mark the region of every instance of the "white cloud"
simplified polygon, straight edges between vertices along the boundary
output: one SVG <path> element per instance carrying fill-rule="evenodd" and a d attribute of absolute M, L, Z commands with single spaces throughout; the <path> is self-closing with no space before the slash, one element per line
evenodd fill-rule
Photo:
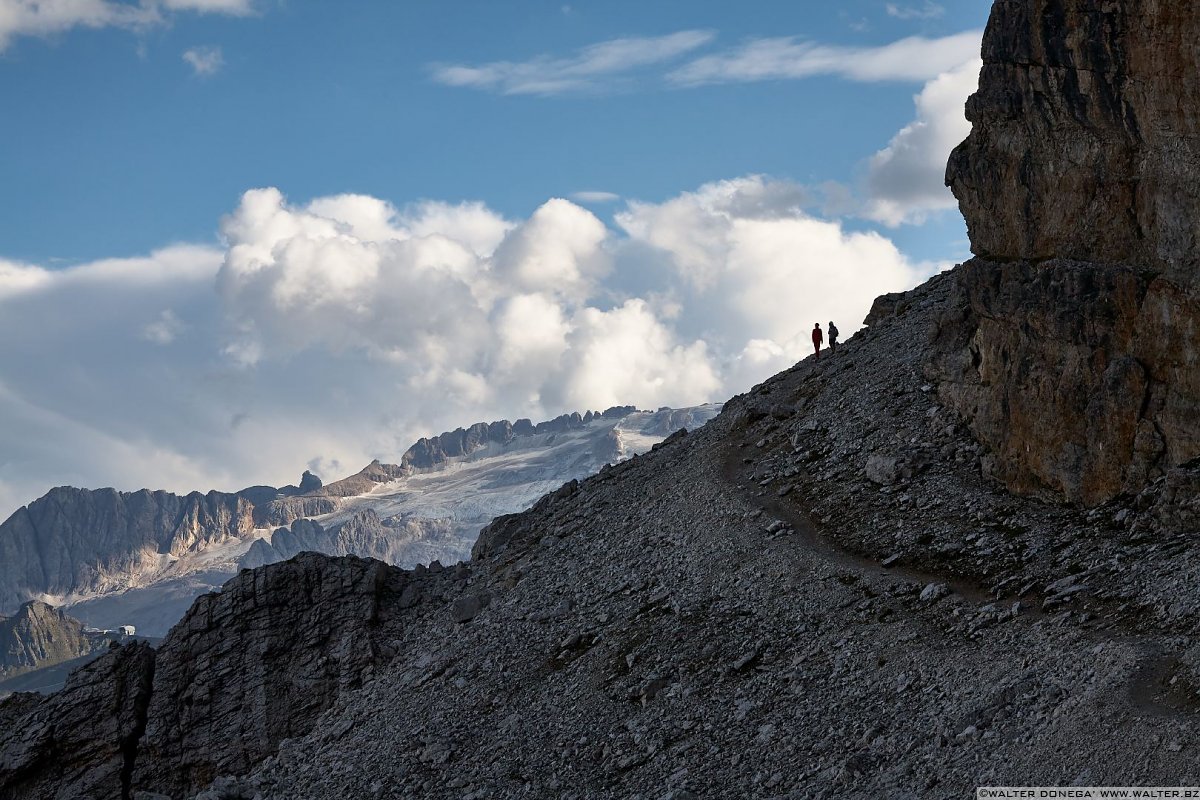
<path fill-rule="evenodd" d="M 50 277 L 49 271 L 39 267 L 0 259 L 0 301 L 10 296 L 33 290 L 49 281 Z"/>
<path fill-rule="evenodd" d="M 615 202 L 620 199 L 620 195 L 611 192 L 594 190 L 584 190 L 575 192 L 570 195 L 571 199 L 584 203 L 595 204 L 599 204 Z"/>
<path fill-rule="evenodd" d="M 95 29 L 111 27 L 133 30 L 140 30 L 167 23 L 172 12 L 217 13 L 242 16 L 252 13 L 254 9 L 252 0 L 144 0 L 134 3 L 111 0 L 0 0 L 0 53 L 17 38 L 23 36 L 43 37 L 57 35 L 78 27 Z"/>
<path fill-rule="evenodd" d="M 945 12 L 945 8 L 932 0 L 926 0 L 920 6 L 902 5 L 895 3 L 887 3 L 885 8 L 888 15 L 899 19 L 934 19 L 942 17 Z"/>
<path fill-rule="evenodd" d="M 752 39 L 730 52 L 698 58 L 669 73 L 668 79 L 681 86 L 696 86 L 705 84 L 807 78 L 820 75 L 832 75 L 855 81 L 925 81 L 954 68 L 979 55 L 982 31 L 969 31 L 936 39 L 909 37 L 883 46 L 865 47 L 830 45 L 803 41 L 790 37 Z"/>
<path fill-rule="evenodd" d="M 610 270 L 609 256 L 600 246 L 608 236 L 607 227 L 590 212 L 564 199 L 554 198 L 538 208 L 528 221 L 512 231 L 496 250 L 493 265 L 497 280 L 523 291 L 541 292 L 580 301 L 591 295 L 596 281 Z"/>
<path fill-rule="evenodd" d="M 183 329 L 183 324 L 169 308 L 161 312 L 157 318 L 142 327 L 142 337 L 148 341 L 156 344 L 165 346 L 171 344 Z"/>
<path fill-rule="evenodd" d="M 366 195 L 338 195 L 293 205 L 275 188 L 251 190 L 221 223 L 224 248 L 174 246 L 137 259 L 109 259 L 58 271 L 0 261 L 0 341 L 22 341 L 22 347 L 0 350 L 0 517 L 57 484 L 229 490 L 256 483 L 289 484 L 310 463 L 349 474 L 373 458 L 396 459 L 415 438 L 481 420 L 548 417 L 567 411 L 630 403 L 649 408 L 724 399 L 807 354 L 806 330 L 832 317 L 849 336 L 877 294 L 913 285 L 929 268 L 909 262 L 884 236 L 849 231 L 800 210 L 807 192 L 792 184 L 753 177 L 709 184 L 660 204 L 630 203 L 617 217 L 619 230 L 609 230 L 590 212 L 564 199 L 550 199 L 525 220 L 507 220 L 479 203 L 395 205 Z"/>
<path fill-rule="evenodd" d="M 186 11 L 200 13 L 219 13 L 234 16 L 247 16 L 253 14 L 255 10 L 254 0 L 158 0 L 159 4 L 164 8 L 175 11 Z"/>
<path fill-rule="evenodd" d="M 219 46 L 201 46 L 190 48 L 182 53 L 182 58 L 193 70 L 196 76 L 208 76 L 216 73 L 224 66 L 223 52 Z"/>
<path fill-rule="evenodd" d="M 931 80 L 915 98 L 916 118 L 894 136 L 888 146 L 874 155 L 868 162 L 866 217 L 893 226 L 905 223 L 921 223 L 930 212 L 956 208 L 956 200 L 944 184 L 946 163 L 952 149 L 968 135 L 971 127 L 965 116 L 965 101 L 977 87 L 982 62 L 976 58 Z"/>
<path fill-rule="evenodd" d="M 610 40 L 585 47 L 570 57 L 539 56 L 523 62 L 500 61 L 475 66 L 456 64 L 439 64 L 431 66 L 434 80 L 447 85 L 487 90 L 509 95 L 551 95 L 613 87 L 614 82 L 642 68 L 671 61 L 712 41 L 714 34 L 708 31 L 686 30 L 658 37 L 630 37 Z"/>
<path fill-rule="evenodd" d="M 670 275 L 657 297 L 682 309 L 674 324 L 683 337 L 706 340 L 715 355 L 726 392 L 738 391 L 803 357 L 808 351 L 807 335 L 814 322 L 835 319 L 844 332 L 856 330 L 876 295 L 914 285 L 931 268 L 910 262 L 889 240 L 874 233 L 849 233 L 837 223 L 810 217 L 794 205 L 799 187 L 757 176 L 706 185 L 661 204 L 631 204 L 627 211 L 617 215 L 617 223 L 629 236 L 631 247 L 641 250 L 648 269 L 666 270 Z"/>

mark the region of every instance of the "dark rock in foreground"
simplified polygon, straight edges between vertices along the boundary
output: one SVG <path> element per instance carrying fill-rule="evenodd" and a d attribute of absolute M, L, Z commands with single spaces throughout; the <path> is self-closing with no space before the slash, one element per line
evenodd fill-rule
<path fill-rule="evenodd" d="M 35 701 L 28 695 L 15 695 L 0 703 L 0 796 L 13 800 L 39 800 L 43 798 L 128 798 L 133 767 L 147 715 L 155 669 L 155 651 L 144 642 L 120 646 L 73 673 L 63 691 Z"/>
<path fill-rule="evenodd" d="M 1200 455 L 1200 125 L 1200 84 L 1193 44 L 1200 33 L 1200 6 L 1190 3 L 1071 0 L 997 0 L 985 36 L 979 90 L 966 105 L 974 130 L 950 159 L 947 178 L 967 219 L 976 259 L 958 272 L 956 296 L 940 319 L 935 358 L 928 372 L 945 404 L 956 410 L 991 453 L 988 470 L 1013 490 L 1098 505 L 1122 493 L 1136 493 L 1151 480 Z"/>

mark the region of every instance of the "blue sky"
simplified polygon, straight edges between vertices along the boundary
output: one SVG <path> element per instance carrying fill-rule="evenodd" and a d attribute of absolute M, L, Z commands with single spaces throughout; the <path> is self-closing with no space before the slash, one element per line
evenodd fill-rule
<path fill-rule="evenodd" d="M 912 97 L 920 81 L 857 82 L 834 76 L 677 88 L 663 79 L 664 69 L 639 70 L 586 91 L 545 97 L 448 87 L 431 80 L 431 65 L 520 61 L 543 55 L 567 57 L 584 46 L 622 37 L 653 37 L 689 30 L 712 32 L 712 42 L 664 65 L 668 68 L 753 38 L 784 36 L 826 44 L 877 46 L 915 35 L 936 38 L 982 27 L 990 4 L 977 0 L 923 6 L 918 0 L 896 3 L 905 19 L 891 14 L 882 0 L 838 2 L 646 2 L 562 3 L 429 2 L 259 3 L 251 16 L 178 12 L 162 24 L 135 30 L 74 28 L 45 37 L 16 37 L 0 58 L 0 99 L 12 124 L 0 126 L 0 175 L 8 189 L 0 203 L 0 244 L 3 256 L 37 263 L 78 262 L 98 257 L 142 253 L 171 241 L 212 241 L 218 220 L 248 187 L 279 186 L 295 199 L 357 191 L 403 203 L 421 198 L 483 201 L 508 216 L 525 216 L 545 199 L 591 188 L 655 202 L 711 180 L 759 172 L 808 184 L 859 179 L 862 162 L 913 116 Z M 961 222 L 952 219 L 898 236 L 920 258 L 952 257 L 961 252 Z M 196 47 L 219 47 L 224 64 L 212 75 L 196 76 L 180 54 Z"/>
<path fill-rule="evenodd" d="M 0 517 L 57 484 L 186 490 L 294 482 L 305 467 L 334 480 L 376 458 L 394 461 L 418 437 L 483 420 L 547 417 L 611 405 L 679 406 L 726 399 L 807 355 L 811 324 L 832 319 L 849 336 L 879 293 L 908 288 L 969 255 L 965 227 L 942 180 L 946 156 L 969 130 L 962 108 L 977 79 L 986 0 L 850 0 L 837 4 L 806 2 L 312 2 L 255 0 L 0 0 L 0 342 Z"/>

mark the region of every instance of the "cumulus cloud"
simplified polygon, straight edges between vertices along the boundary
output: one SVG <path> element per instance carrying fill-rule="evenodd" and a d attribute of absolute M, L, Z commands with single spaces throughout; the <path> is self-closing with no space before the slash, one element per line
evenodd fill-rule
<path fill-rule="evenodd" d="M 971 125 L 965 118 L 965 103 L 968 96 L 976 90 L 982 61 L 975 57 L 962 65 L 931 80 L 915 98 L 916 118 L 896 134 L 888 145 L 869 159 L 867 166 L 867 205 L 864 216 L 891 226 L 924 221 L 930 212 L 956 208 L 956 200 L 944 184 L 946 163 L 951 150 L 969 134 Z"/>
<path fill-rule="evenodd" d="M 911 262 L 879 234 L 852 232 L 802 211 L 807 192 L 794 184 L 754 176 L 706 185 L 662 203 L 628 203 L 611 230 L 589 211 L 565 199 L 550 199 L 525 219 L 509 220 L 478 203 L 394 205 L 376 197 L 343 194 L 293 204 L 276 188 L 251 189 L 221 223 L 222 248 L 174 246 L 137 259 L 110 259 L 58 270 L 0 261 L 0 340 L 24 343 L 0 353 L 0 516 L 57 484 L 183 490 L 294 482 L 306 465 L 346 475 L 374 458 L 395 460 L 415 438 L 481 420 L 534 417 L 620 404 L 654 407 L 726 399 L 806 354 L 805 337 L 813 322 L 834 319 L 849 336 L 877 294 L 911 286 L 932 268 Z"/>
<path fill-rule="evenodd" d="M 873 47 L 831 45 L 799 40 L 795 37 L 758 38 L 749 40 L 734 50 L 696 59 L 669 73 L 668 79 L 681 86 L 697 86 L 706 84 L 808 78 L 821 75 L 830 75 L 856 81 L 925 81 L 954 68 L 979 55 L 982 31 L 969 31 L 936 39 L 910 37 L 885 45 Z"/>
<path fill-rule="evenodd" d="M 671 61 L 710 42 L 715 37 L 711 31 L 687 30 L 656 37 L 628 37 L 610 40 L 587 46 L 568 57 L 543 55 L 522 62 L 500 61 L 478 65 L 436 64 L 430 67 L 435 81 L 451 86 L 487 90 L 509 95 L 551 95 L 613 87 L 614 82 L 642 68 Z"/>
<path fill-rule="evenodd" d="M 0 0 L 0 53 L 17 38 L 23 36 L 45 37 L 60 34 L 75 28 L 88 28 L 95 29 L 112 27 L 130 30 L 140 30 L 168 23 L 173 12 L 216 13 L 243 17 L 254 12 L 253 0 L 141 0 L 135 3 L 112 0 Z"/>
<path fill-rule="evenodd" d="M 666 271 L 668 277 L 654 297 L 675 315 L 674 325 L 683 336 L 708 342 L 720 370 L 726 392 L 737 391 L 796 361 L 809 351 L 807 336 L 814 322 L 836 320 L 843 331 L 855 331 L 876 295 L 912 285 L 937 269 L 931 265 L 911 263 L 889 240 L 873 232 L 847 232 L 839 223 L 808 216 L 795 205 L 801 188 L 758 176 L 710 184 L 661 204 L 633 204 L 615 220 L 629 238 L 625 248 L 638 251 L 648 268 Z"/>
<path fill-rule="evenodd" d="M 50 274 L 47 270 L 39 267 L 0 259 L 0 300 L 15 295 L 32 290 L 42 285 L 49 280 Z"/>
<path fill-rule="evenodd" d="M 201 46 L 185 50 L 182 54 L 182 58 L 192 69 L 195 75 L 203 77 L 214 74 L 220 70 L 224 64 L 223 52 L 219 46 Z"/>

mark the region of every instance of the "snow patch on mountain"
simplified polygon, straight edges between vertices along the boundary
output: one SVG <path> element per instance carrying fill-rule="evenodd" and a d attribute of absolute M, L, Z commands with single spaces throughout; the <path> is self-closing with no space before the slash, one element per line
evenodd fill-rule
<path fill-rule="evenodd" d="M 301 495 L 281 497 L 282 510 L 304 508 L 306 501 L 320 500 L 312 506 L 335 508 L 326 513 L 291 518 L 287 526 L 262 525 L 237 538 L 163 559 L 153 574 L 144 574 L 115 590 L 91 596 L 45 597 L 47 603 L 69 606 L 74 616 L 97 628 L 131 623 L 149 635 L 161 635 L 180 618 L 197 595 L 214 590 L 239 570 L 284 560 L 308 549 L 328 554 L 372 557 L 405 567 L 439 561 L 446 564 L 468 559 L 480 529 L 498 515 L 519 512 L 567 481 L 595 474 L 605 465 L 645 452 L 679 428 L 697 429 L 719 413 L 721 404 L 707 404 L 691 408 L 575 415 L 535 426 L 523 420 L 505 428 L 505 435 L 498 435 L 493 422 L 491 438 L 470 438 L 470 431 L 490 426 L 476 426 L 416 443 L 399 465 L 372 464 L 357 475 Z"/>

